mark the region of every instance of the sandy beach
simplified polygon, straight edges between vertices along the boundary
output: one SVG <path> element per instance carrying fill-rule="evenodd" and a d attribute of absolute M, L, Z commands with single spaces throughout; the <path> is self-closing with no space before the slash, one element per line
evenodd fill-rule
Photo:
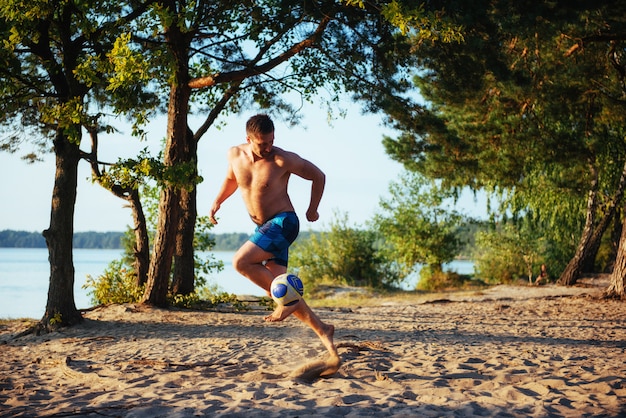
<path fill-rule="evenodd" d="M 322 345 L 314 334 L 293 317 L 279 324 L 263 323 L 267 312 L 256 309 L 243 313 L 153 309 L 137 305 L 117 305 L 97 308 L 84 313 L 85 323 L 52 334 L 14 338 L 26 326 L 16 320 L 0 327 L 0 416 L 7 417 L 317 417 L 431 417 L 454 416 L 541 417 L 626 416 L 626 302 L 598 299 L 605 283 L 592 278 L 576 287 L 542 286 L 498 286 L 482 291 L 436 295 L 431 299 L 329 309 L 315 309 L 322 319 L 336 326 L 335 341 L 343 364 L 333 376 L 306 381 L 294 375 L 294 371 L 311 361 L 325 357 Z"/>

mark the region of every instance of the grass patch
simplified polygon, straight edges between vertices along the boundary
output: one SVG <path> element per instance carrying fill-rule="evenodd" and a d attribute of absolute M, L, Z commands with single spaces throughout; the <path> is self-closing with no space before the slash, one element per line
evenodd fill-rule
<path fill-rule="evenodd" d="M 19 323 L 30 324 L 34 324 L 38 322 L 38 320 L 31 318 L 0 318 L 0 325 L 7 325 Z"/>
<path fill-rule="evenodd" d="M 306 300 L 309 305 L 314 308 L 339 308 L 366 307 L 399 304 L 420 304 L 435 300 L 447 299 L 453 297 L 474 296 L 481 293 L 487 286 L 478 286 L 470 288 L 454 289 L 443 291 L 425 291 L 413 290 L 409 291 L 397 290 L 381 290 L 365 288 L 341 287 L 336 287 L 326 286 L 325 288 L 317 289 L 314 294 L 305 295 Z"/>

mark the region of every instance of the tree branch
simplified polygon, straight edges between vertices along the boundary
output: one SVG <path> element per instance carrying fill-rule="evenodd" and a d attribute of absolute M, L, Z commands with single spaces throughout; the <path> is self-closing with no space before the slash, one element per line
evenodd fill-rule
<path fill-rule="evenodd" d="M 204 122 L 194 135 L 194 140 L 199 142 L 199 140 L 214 122 L 225 107 L 230 99 L 238 92 L 239 92 L 242 81 L 238 81 L 233 83 L 229 88 L 222 96 L 216 105 L 212 109 Z"/>
<path fill-rule="evenodd" d="M 193 79 L 187 84 L 190 88 L 195 89 L 213 86 L 217 84 L 229 82 L 239 82 L 249 77 L 265 73 L 285 62 L 305 49 L 311 47 L 318 42 L 331 19 L 329 16 L 325 16 L 320 22 L 316 30 L 307 38 L 296 44 L 281 54 L 263 64 L 240 70 L 223 73 L 218 73 L 214 75 L 201 77 Z"/>

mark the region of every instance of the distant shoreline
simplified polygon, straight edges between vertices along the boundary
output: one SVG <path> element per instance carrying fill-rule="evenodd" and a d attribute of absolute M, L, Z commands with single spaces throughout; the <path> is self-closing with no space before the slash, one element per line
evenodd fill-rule
<path fill-rule="evenodd" d="M 75 232 L 73 240 L 74 248 L 79 249 L 124 249 L 123 242 L 124 232 L 103 232 L 89 231 L 87 232 Z M 45 240 L 41 232 L 9 230 L 2 230 L 0 233 L 0 248 L 46 248 Z M 224 233 L 211 235 L 215 241 L 215 245 L 210 251 L 235 251 L 249 238 L 249 234 L 245 233 Z M 303 238 L 312 232 L 306 231 L 301 231 L 300 236 Z"/>
<path fill-rule="evenodd" d="M 126 233 L 113 231 L 109 232 L 103 232 L 89 231 L 87 232 L 75 232 L 73 239 L 74 248 L 81 249 L 123 249 L 123 238 Z M 2 230 L 0 233 L 0 248 L 46 248 L 46 242 L 41 232 L 10 230 Z M 225 233 L 213 235 L 216 245 L 212 249 L 212 251 L 232 251 L 237 250 L 249 235 L 244 233 Z"/>

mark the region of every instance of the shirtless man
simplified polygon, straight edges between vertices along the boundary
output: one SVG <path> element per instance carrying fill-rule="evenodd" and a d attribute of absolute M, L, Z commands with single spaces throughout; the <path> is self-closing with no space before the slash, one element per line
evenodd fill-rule
<path fill-rule="evenodd" d="M 306 215 L 308 221 L 313 222 L 319 219 L 318 208 L 325 185 L 325 175 L 317 166 L 293 153 L 274 146 L 274 126 L 272 120 L 266 115 L 260 114 L 250 118 L 246 125 L 246 143 L 230 148 L 228 155 L 228 167 L 226 177 L 210 211 L 210 219 L 213 224 L 218 224 L 215 215 L 224 201 L 239 189 L 246 207 L 252 220 L 257 226 L 255 232 L 236 253 L 233 259 L 233 266 L 237 271 L 270 294 L 270 287 L 274 277 L 287 272 L 288 249 L 299 233 L 299 222 L 287 191 L 289 176 L 293 174 L 311 181 L 311 196 Z M 264 319 L 269 322 L 281 321 L 293 313 L 300 320 L 309 326 L 319 337 L 331 356 L 338 357 L 337 351 L 333 341 L 334 326 L 322 322 L 306 303 L 303 298 L 292 306 L 278 306 L 274 312 Z"/>

